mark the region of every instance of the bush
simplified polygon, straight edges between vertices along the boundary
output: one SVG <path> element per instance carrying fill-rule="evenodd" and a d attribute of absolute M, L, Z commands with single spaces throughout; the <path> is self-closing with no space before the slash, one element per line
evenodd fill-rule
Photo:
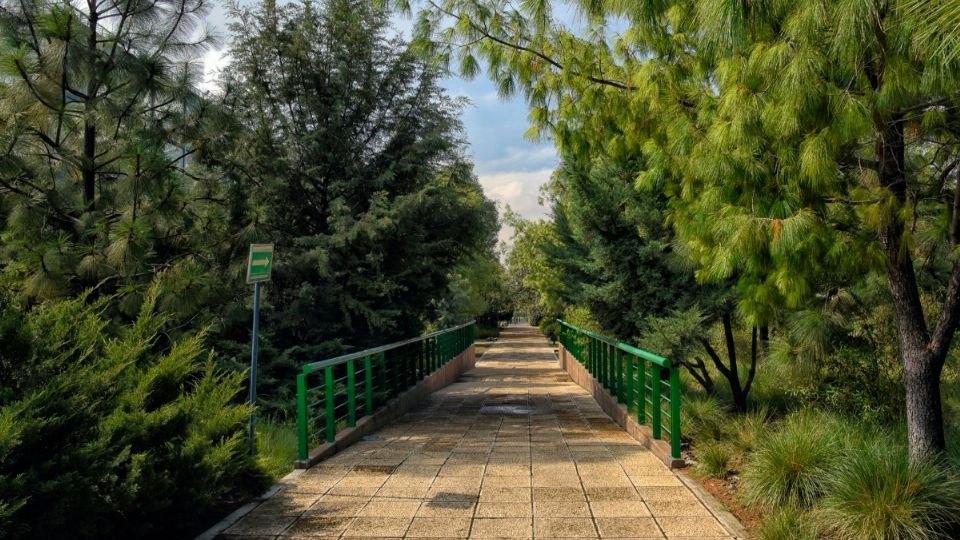
<path fill-rule="evenodd" d="M 828 478 L 825 495 L 817 511 L 818 521 L 838 539 L 855 539 L 872 538 L 898 540 L 905 539 L 949 538 L 960 522 L 960 480 L 941 464 L 931 463 L 910 466 L 904 447 L 896 444 L 888 437 L 879 437 L 853 448 L 833 469 Z"/>
<path fill-rule="evenodd" d="M 88 303 L 86 298 L 47 304 L 26 313 L 0 297 L 0 321 L 15 313 L 22 323 L 17 330 L 19 342 L 27 347 L 6 377 L 5 389 L 0 398 L 0 529 L 6 538 L 136 538 L 169 537 L 183 533 L 225 496 L 241 496 L 263 488 L 266 478 L 247 454 L 244 427 L 249 408 L 235 399 L 242 386 L 244 373 L 226 374 L 214 370 L 212 359 L 204 353 L 201 334 L 170 342 L 161 337 L 164 318 L 154 313 L 157 295 L 155 286 L 147 296 L 136 323 L 116 329 L 102 316 L 103 302 Z"/>
<path fill-rule="evenodd" d="M 712 442 L 709 442 L 698 445 L 696 455 L 698 462 L 697 470 L 702 474 L 715 477 L 725 477 L 729 471 L 732 458 L 729 448 L 722 444 Z"/>
<path fill-rule="evenodd" d="M 810 412 L 800 412 L 788 417 L 777 431 L 762 439 L 744 469 L 744 493 L 747 503 L 769 507 L 775 507 L 791 504 L 806 508 L 812 505 L 821 495 L 824 483 L 839 447 L 837 440 L 839 423 L 829 416 Z"/>
<path fill-rule="evenodd" d="M 764 540 L 817 540 L 817 530 L 809 512 L 792 506 L 786 506 L 774 512 L 774 513 L 764 520 L 759 530 L 759 539 Z"/>

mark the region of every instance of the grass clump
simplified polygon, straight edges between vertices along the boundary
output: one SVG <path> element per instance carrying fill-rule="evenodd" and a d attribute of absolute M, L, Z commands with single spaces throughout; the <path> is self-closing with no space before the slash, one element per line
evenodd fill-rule
<path fill-rule="evenodd" d="M 808 412 L 789 415 L 777 431 L 761 440 L 745 468 L 744 479 L 744 495 L 747 503 L 768 507 L 791 505 L 807 508 L 811 506 L 821 494 L 831 466 L 838 452 L 836 422 L 829 416 Z"/>
<path fill-rule="evenodd" d="M 729 448 L 724 444 L 712 442 L 708 442 L 700 445 L 697 449 L 698 464 L 697 469 L 701 474 L 721 478 L 725 477 L 729 473 L 731 464 L 733 457 Z"/>
<path fill-rule="evenodd" d="M 941 463 L 909 464 L 905 449 L 885 438 L 877 438 L 857 446 L 837 463 L 830 473 L 825 488 L 825 494 L 817 511 L 820 523 L 836 538 L 844 540 L 871 538 L 895 540 L 917 540 L 933 538 L 952 538 L 960 522 L 960 481 Z"/>
<path fill-rule="evenodd" d="M 773 513 L 763 521 L 758 533 L 759 540 L 817 540 L 817 529 L 808 511 L 792 506 L 786 506 Z"/>
<path fill-rule="evenodd" d="M 275 481 L 293 470 L 293 462 L 297 457 L 297 436 L 293 425 L 286 422 L 280 422 L 269 419 L 258 419 L 256 436 L 257 462 Z"/>
<path fill-rule="evenodd" d="M 717 399 L 711 396 L 704 397 L 693 397 L 684 400 L 682 412 L 682 424 L 684 428 L 684 433 L 699 441 L 714 440 L 722 440 L 726 437 L 727 427 L 730 421 L 729 415 Z"/>

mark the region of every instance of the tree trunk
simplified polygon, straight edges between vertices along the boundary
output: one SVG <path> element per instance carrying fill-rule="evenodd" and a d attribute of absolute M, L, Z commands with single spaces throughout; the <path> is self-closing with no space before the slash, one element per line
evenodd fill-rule
<path fill-rule="evenodd" d="M 904 362 L 904 380 L 906 391 L 906 406 L 909 453 L 910 460 L 914 463 L 934 458 L 942 453 L 946 447 L 940 388 L 940 378 L 943 364 L 922 351 L 904 351 L 902 354 Z"/>
<path fill-rule="evenodd" d="M 96 170 L 96 128 L 92 121 L 88 118 L 85 122 L 84 129 L 84 146 L 82 162 L 82 171 L 83 193 L 85 208 L 89 211 L 95 210 Z"/>
<path fill-rule="evenodd" d="M 953 331 L 955 317 L 951 315 L 956 300 L 949 297 L 957 294 L 953 287 L 949 287 L 937 333 L 939 339 L 932 343 L 921 303 L 919 289 L 909 248 L 903 245 L 904 224 L 899 215 L 899 207 L 891 212 L 892 217 L 880 231 L 880 241 L 885 251 L 888 283 L 894 307 L 904 379 L 910 461 L 914 463 L 934 458 L 945 450 L 945 441 L 940 386 L 940 375 Z M 886 129 L 877 137 L 878 175 L 881 184 L 893 194 L 901 206 L 907 202 L 906 177 L 904 166 L 905 146 L 902 118 L 896 116 L 885 123 Z"/>
<path fill-rule="evenodd" d="M 96 110 L 97 96 L 99 84 L 97 55 L 99 14 L 96 2 L 88 0 L 87 24 L 89 33 L 87 37 L 87 49 L 86 53 L 89 57 L 86 68 L 87 72 L 87 86 L 84 107 L 84 135 L 83 154 L 81 160 L 81 172 L 83 187 L 83 195 L 84 205 L 88 212 L 95 209 L 96 183 L 96 174 L 97 170 L 96 161 Z"/>

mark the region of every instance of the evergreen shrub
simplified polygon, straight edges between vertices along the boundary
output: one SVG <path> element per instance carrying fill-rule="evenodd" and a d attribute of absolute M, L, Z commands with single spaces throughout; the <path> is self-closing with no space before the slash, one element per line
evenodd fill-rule
<path fill-rule="evenodd" d="M 158 286 L 148 292 L 137 319 L 130 325 L 117 324 L 104 317 L 105 300 L 93 301 L 86 295 L 71 300 L 45 303 L 27 312 L 0 295 L 1 380 L 0 411 L 0 537 L 15 538 L 171 538 L 193 531 L 223 500 L 245 497 L 264 488 L 267 478 L 247 452 L 245 429 L 249 409 L 239 396 L 246 373 L 224 373 L 215 369 L 212 355 L 203 349 L 203 332 L 172 340 L 165 332 L 165 318 L 155 312 Z"/>

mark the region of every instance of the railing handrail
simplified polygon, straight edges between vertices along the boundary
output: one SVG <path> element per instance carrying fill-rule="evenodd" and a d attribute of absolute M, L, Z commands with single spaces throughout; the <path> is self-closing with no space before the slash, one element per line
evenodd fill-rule
<path fill-rule="evenodd" d="M 372 356 L 407 345 L 459 330 L 475 323 L 472 319 L 471 321 L 452 327 L 432 332 L 404 340 L 339 356 L 319 361 L 306 364 L 302 366 L 302 373 L 307 374 L 311 373 L 316 370 L 345 363 L 349 361 L 363 358 L 367 356 Z"/>
<path fill-rule="evenodd" d="M 574 330 L 585 334 L 596 339 L 603 341 L 633 355 L 641 357 L 658 365 L 665 368 L 670 368 L 674 364 L 668 359 L 656 354 L 607 337 L 577 326 L 562 320 L 558 319 L 559 323 Z"/>

